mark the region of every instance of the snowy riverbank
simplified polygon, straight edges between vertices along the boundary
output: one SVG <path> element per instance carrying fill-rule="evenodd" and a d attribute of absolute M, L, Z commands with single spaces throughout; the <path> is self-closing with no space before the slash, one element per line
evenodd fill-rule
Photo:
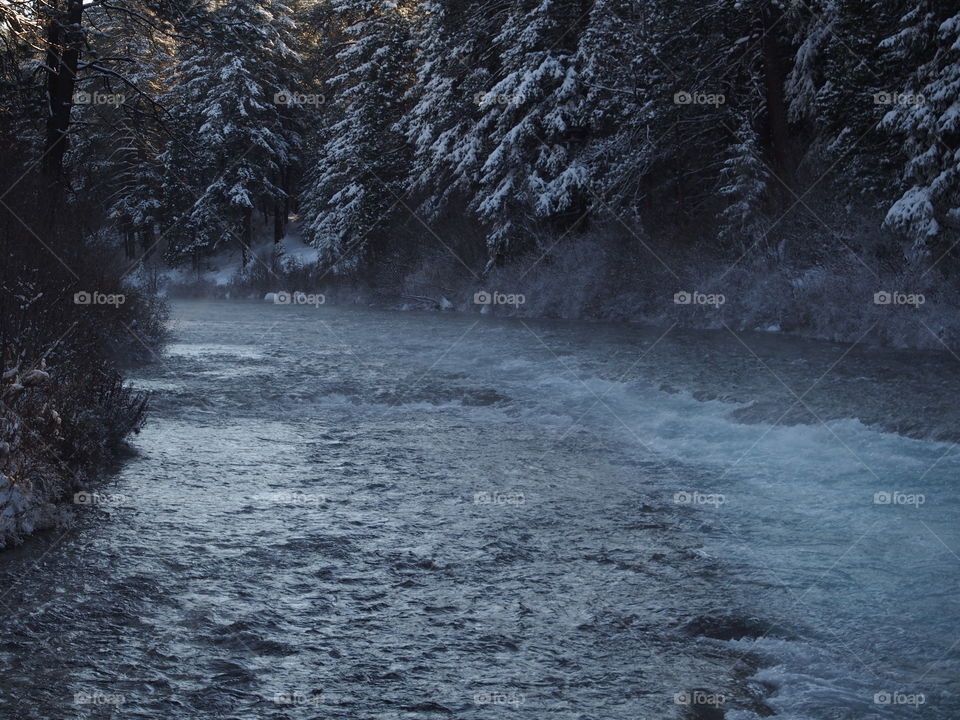
<path fill-rule="evenodd" d="M 154 270 L 164 291 L 174 297 L 211 297 L 260 300 L 272 292 L 300 293 L 333 304 L 353 304 L 401 310 L 426 309 L 521 317 L 607 320 L 682 327 L 780 332 L 809 338 L 927 350 L 952 351 L 960 347 L 960 290 L 934 273 L 889 273 L 845 258 L 808 267 L 796 261 L 706 260 L 663 248 L 650 248 L 650 262 L 641 262 L 592 239 L 571 240 L 490 271 L 484 277 L 470 270 L 451 252 L 438 252 L 407 271 L 347 281 L 316 269 L 317 251 L 303 243 L 294 223 L 291 234 L 280 243 L 265 240 L 257 244 L 245 270 L 237 248 L 223 249 L 199 270 Z"/>

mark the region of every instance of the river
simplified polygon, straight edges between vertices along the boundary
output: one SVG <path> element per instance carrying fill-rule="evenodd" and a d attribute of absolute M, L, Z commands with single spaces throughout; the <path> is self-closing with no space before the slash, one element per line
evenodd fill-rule
<path fill-rule="evenodd" d="M 133 373 L 131 384 L 152 392 L 152 413 L 127 462 L 72 506 L 76 522 L 0 555 L 0 717 L 6 718 L 461 718 L 762 718 L 960 718 L 960 497 L 958 493 L 960 360 L 947 354 L 893 351 L 764 334 L 331 307 L 178 300 L 173 307 L 172 342 L 159 361 Z"/>

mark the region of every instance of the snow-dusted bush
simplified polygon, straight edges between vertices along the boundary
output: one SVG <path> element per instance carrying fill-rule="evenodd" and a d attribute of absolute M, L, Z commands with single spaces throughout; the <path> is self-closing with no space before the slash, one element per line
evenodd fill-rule
<path fill-rule="evenodd" d="M 111 262 L 112 253 L 97 242 L 86 241 L 79 230 L 88 220 L 81 205 L 66 204 L 53 224 L 43 203 L 45 187 L 29 178 L 12 186 L 5 201 L 17 209 L 20 223 L 0 209 L 0 248 L 3 258 L 0 268 L 0 548 L 58 520 L 63 514 L 55 505 L 93 480 L 127 434 L 141 428 L 147 397 L 124 386 L 119 364 L 152 357 L 164 337 L 165 308 L 155 297 L 124 281 L 125 266 Z M 47 228 L 42 247 L 28 227 Z M 9 187 L 15 165 L 0 172 Z"/>

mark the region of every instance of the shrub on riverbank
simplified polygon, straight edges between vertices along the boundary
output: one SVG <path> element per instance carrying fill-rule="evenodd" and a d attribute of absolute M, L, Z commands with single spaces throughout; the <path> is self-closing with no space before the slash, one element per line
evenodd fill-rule
<path fill-rule="evenodd" d="M 57 524 L 69 515 L 56 505 L 84 487 L 109 462 L 128 433 L 140 430 L 147 397 L 124 386 L 120 365 L 151 358 L 157 351 L 164 335 L 165 307 L 152 294 L 124 283 L 126 268 L 113 262 L 114 252 L 84 238 L 82 213 L 70 209 L 53 224 L 43 211 L 41 185 L 28 181 L 13 186 L 6 201 L 19 212 L 0 207 L 0 426 L 0 548 L 19 540 L 32 531 Z"/>

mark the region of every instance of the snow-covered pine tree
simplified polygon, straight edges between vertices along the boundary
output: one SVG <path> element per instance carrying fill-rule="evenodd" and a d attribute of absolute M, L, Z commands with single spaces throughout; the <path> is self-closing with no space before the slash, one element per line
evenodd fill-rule
<path fill-rule="evenodd" d="M 883 98 L 897 92 L 903 81 L 904 70 L 879 48 L 880 41 L 890 33 L 898 13 L 894 3 L 865 0 L 819 0 L 815 3 L 794 5 L 789 18 L 796 50 L 787 79 L 786 87 L 791 120 L 804 131 L 807 166 L 814 175 L 829 169 L 831 176 L 823 179 L 837 197 L 871 198 L 888 194 L 892 167 L 888 136 L 880 127 L 880 121 L 888 108 L 883 106 Z"/>
<path fill-rule="evenodd" d="M 718 192 L 726 204 L 720 215 L 719 240 L 727 246 L 735 248 L 742 254 L 759 244 L 770 221 L 763 213 L 770 197 L 770 183 L 774 181 L 770 178 L 768 168 L 760 159 L 762 151 L 750 117 L 746 115 L 741 118 L 737 128 L 737 141 L 727 147 L 720 176 L 723 183 Z"/>
<path fill-rule="evenodd" d="M 490 146 L 480 170 L 479 184 L 471 205 L 487 225 L 490 263 L 531 248 L 531 223 L 549 221 L 557 231 L 577 221 L 585 212 L 589 199 L 590 171 L 581 161 L 580 153 L 589 121 L 584 115 L 585 89 L 580 80 L 577 61 L 578 46 L 592 5 L 584 0 L 527 0 L 514 4 L 499 35 L 494 40 L 494 51 L 498 53 L 502 68 L 481 97 L 480 117 L 466 141 L 473 147 Z"/>
<path fill-rule="evenodd" d="M 475 190 L 488 142 L 473 131 L 491 79 L 498 70 L 500 60 L 492 51 L 493 41 L 505 21 L 507 6 L 501 3 L 456 3 L 429 1 L 423 3 L 414 25 L 417 77 L 408 95 L 409 109 L 399 124 L 412 148 L 410 179 L 420 209 L 428 218 L 436 219 L 443 211 L 464 212 L 467 200 Z"/>
<path fill-rule="evenodd" d="M 885 220 L 887 226 L 905 235 L 911 242 L 909 256 L 913 259 L 929 258 L 938 262 L 960 239 L 960 13 L 955 6 L 934 0 L 919 0 L 901 18 L 901 29 L 882 43 L 882 48 L 911 71 L 904 88 L 896 90 L 882 123 L 903 150 L 905 161 L 899 176 L 901 195 L 890 208 Z"/>
<path fill-rule="evenodd" d="M 300 204 L 305 238 L 320 251 L 321 262 L 337 273 L 356 268 L 390 241 L 387 229 L 405 209 L 399 199 L 406 194 L 410 150 L 401 130 L 396 125 L 403 115 L 411 79 L 413 50 L 410 39 L 410 19 L 415 3 L 390 0 L 332 0 L 329 8 L 335 23 L 343 27 L 344 45 L 336 55 L 337 73 L 329 79 L 324 128 L 319 137 L 318 149 L 307 160 Z"/>
<path fill-rule="evenodd" d="M 663 151 L 662 135 L 671 125 L 661 96 L 663 88 L 670 85 L 669 70 L 653 56 L 656 51 L 652 28 L 657 8 L 653 5 L 642 8 L 629 0 L 597 0 L 590 13 L 586 28 L 579 44 L 577 62 L 581 83 L 585 89 L 584 116 L 589 121 L 589 134 L 581 160 L 590 167 L 594 190 L 590 197 L 596 215 L 609 221 L 609 211 L 634 221 L 640 220 L 640 207 L 644 200 L 650 171 Z"/>
<path fill-rule="evenodd" d="M 285 119 L 281 102 L 289 91 L 291 76 L 299 59 L 293 48 L 291 10 L 280 0 L 236 0 L 207 7 L 203 35 L 196 44 L 182 45 L 177 58 L 175 84 L 167 101 L 178 120 L 175 136 L 165 151 L 167 198 L 172 204 L 169 255 L 173 261 L 215 249 L 231 239 L 241 245 L 244 265 L 252 238 L 253 211 L 261 204 L 282 201 L 285 192 L 276 181 L 293 160 L 298 138 Z"/>
<path fill-rule="evenodd" d="M 633 87 L 641 127 L 634 131 L 635 150 L 626 154 L 615 176 L 629 181 L 615 190 L 633 192 L 638 214 L 654 217 L 653 227 L 692 228 L 699 243 L 719 232 L 721 242 L 740 247 L 752 244 L 750 239 L 738 236 L 748 218 L 762 215 L 761 201 L 775 189 L 767 181 L 772 166 L 785 179 L 791 174 L 790 148 L 784 124 L 786 109 L 776 89 L 782 85 L 780 61 L 783 41 L 776 26 L 779 9 L 774 2 L 730 3 L 719 0 L 700 0 L 684 4 L 653 0 L 634 30 L 631 55 L 639 79 Z M 635 156 L 643 160 L 636 166 L 630 164 Z M 620 87 L 623 80 L 603 84 Z"/>
<path fill-rule="evenodd" d="M 78 195 L 99 197 L 113 232 L 122 238 L 128 257 L 136 255 L 136 239 L 140 240 L 144 252 L 152 252 L 162 206 L 162 170 L 157 155 L 165 139 L 163 124 L 167 118 L 164 109 L 156 100 L 168 89 L 165 80 L 172 61 L 168 26 L 148 8 L 132 3 L 106 7 L 92 4 L 86 14 L 89 30 L 88 49 L 80 63 L 79 97 L 88 102 L 73 105 L 77 138 L 68 159 L 72 162 L 73 188 Z"/>

